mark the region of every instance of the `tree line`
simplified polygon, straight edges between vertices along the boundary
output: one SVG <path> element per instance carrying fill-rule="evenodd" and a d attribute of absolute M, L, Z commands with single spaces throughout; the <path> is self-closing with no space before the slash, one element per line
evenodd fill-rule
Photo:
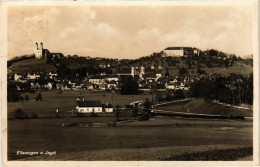
<path fill-rule="evenodd" d="M 242 103 L 251 104 L 253 103 L 253 76 L 252 72 L 249 76 L 243 76 L 240 74 L 235 74 L 233 73 L 226 77 L 220 76 L 214 79 L 208 79 L 210 78 L 200 80 L 195 82 L 191 84 L 190 92 L 192 97 L 201 98 L 205 99 L 207 101 L 215 100 L 221 102 L 236 105 L 238 105 Z"/>

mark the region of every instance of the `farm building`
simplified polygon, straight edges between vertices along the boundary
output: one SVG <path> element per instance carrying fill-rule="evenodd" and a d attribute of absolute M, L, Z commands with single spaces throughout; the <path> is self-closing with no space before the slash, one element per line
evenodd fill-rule
<path fill-rule="evenodd" d="M 88 100 L 86 101 L 77 101 L 76 110 L 79 113 L 89 113 L 93 112 L 96 113 L 101 112 L 103 111 L 101 102 L 96 100 Z"/>

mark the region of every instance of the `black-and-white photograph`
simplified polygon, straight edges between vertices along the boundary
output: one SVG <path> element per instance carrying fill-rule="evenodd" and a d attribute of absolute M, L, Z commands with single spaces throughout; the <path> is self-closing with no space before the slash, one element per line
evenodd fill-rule
<path fill-rule="evenodd" d="M 151 161 L 204 161 L 209 162 L 214 161 L 225 162 L 234 161 L 253 162 L 254 158 L 253 150 L 259 148 L 254 146 L 253 128 L 255 112 L 254 105 L 256 101 L 254 94 L 255 87 L 254 83 L 256 70 L 253 64 L 259 47 L 254 43 L 256 35 L 254 31 L 257 24 L 258 2 L 252 1 L 237 5 L 231 2 L 213 5 L 209 2 L 201 3 L 180 3 L 167 5 L 160 1 L 157 6 L 150 3 L 134 4 L 114 3 L 105 5 L 88 3 L 84 5 L 39 4 L 17 5 L 8 5 L 6 12 L 7 51 L 6 58 L 6 102 L 6 123 L 6 151 L 7 161 Z"/>

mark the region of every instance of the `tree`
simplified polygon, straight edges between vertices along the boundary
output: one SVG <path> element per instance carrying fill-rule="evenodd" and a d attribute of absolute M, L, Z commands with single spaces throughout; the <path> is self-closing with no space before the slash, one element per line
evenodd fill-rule
<path fill-rule="evenodd" d="M 156 95 L 156 100 L 159 102 L 163 101 L 163 97 L 162 97 L 161 93 L 157 92 Z"/>
<path fill-rule="evenodd" d="M 181 67 L 179 70 L 179 75 L 181 76 L 187 74 L 188 72 L 185 68 Z"/>
<path fill-rule="evenodd" d="M 116 107 L 115 113 L 116 119 L 116 121 L 119 121 L 120 113 L 120 109 L 118 104 Z"/>
<path fill-rule="evenodd" d="M 150 99 L 146 99 L 143 105 L 144 105 L 144 112 L 142 114 L 143 120 L 149 120 L 149 119 L 151 115 L 151 111 L 152 103 L 148 100 Z"/>
<path fill-rule="evenodd" d="M 182 90 L 176 90 L 174 93 L 173 99 L 184 99 L 185 97 L 184 91 Z"/>
<path fill-rule="evenodd" d="M 20 95 L 19 100 L 23 101 L 24 99 L 22 95 L 21 97 Z"/>
<path fill-rule="evenodd" d="M 41 93 L 37 93 L 39 94 L 36 96 L 36 101 L 38 101 L 42 100 L 42 96 Z"/>
<path fill-rule="evenodd" d="M 198 67 L 196 72 L 201 75 L 202 74 L 206 74 L 206 71 L 202 70 L 199 68 Z"/>
<path fill-rule="evenodd" d="M 7 98 L 8 102 L 14 102 L 18 101 L 20 96 L 20 92 L 17 90 L 17 86 L 16 85 L 12 83 L 8 83 L 7 92 Z"/>
<path fill-rule="evenodd" d="M 25 95 L 25 100 L 29 101 L 27 100 L 29 100 L 29 96 L 27 95 Z"/>
<path fill-rule="evenodd" d="M 14 116 L 16 119 L 20 119 L 23 118 L 24 114 L 24 113 L 21 108 L 17 108 L 14 112 Z"/>
<path fill-rule="evenodd" d="M 131 76 L 126 76 L 128 77 L 124 77 L 121 81 L 120 92 L 122 95 L 137 94 L 139 93 L 139 87 L 137 81 Z"/>
<path fill-rule="evenodd" d="M 138 116 L 139 110 L 137 106 L 135 106 L 132 111 L 132 116 L 135 118 Z"/>

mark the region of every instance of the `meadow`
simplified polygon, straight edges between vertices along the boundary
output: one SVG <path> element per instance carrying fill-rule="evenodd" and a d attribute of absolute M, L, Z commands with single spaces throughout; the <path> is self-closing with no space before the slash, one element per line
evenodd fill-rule
<path fill-rule="evenodd" d="M 251 119 L 239 120 L 197 119 L 161 116 L 156 116 L 147 121 L 128 120 L 117 122 L 114 113 L 111 113 L 94 117 L 74 117 L 69 111 L 74 109 L 77 96 L 85 96 L 86 99 L 93 100 L 101 100 L 102 103 L 109 103 L 123 107 L 133 101 L 155 98 L 151 95 L 121 95 L 103 91 L 64 91 L 60 94 L 55 90 L 51 91 L 41 91 L 42 97 L 42 101 L 36 101 L 34 100 L 38 92 L 34 94 L 28 94 L 30 101 L 24 101 L 8 103 L 8 160 L 174 160 L 180 155 L 186 155 L 192 159 L 197 159 L 202 155 L 213 150 L 225 150 L 230 149 L 235 158 L 234 160 L 248 156 L 251 156 L 252 143 L 253 123 Z M 15 108 L 21 108 L 25 113 L 29 114 L 36 113 L 40 118 L 28 119 L 13 119 Z M 39 155 L 35 156 L 25 155 L 16 155 L 17 151 L 48 152 L 56 151 L 56 155 Z M 196 105 L 197 101 L 191 100 L 185 103 L 176 102 L 170 103 L 161 107 L 171 107 L 181 105 L 187 106 L 194 101 Z M 245 149 L 244 154 L 236 154 L 236 150 Z M 62 117 L 57 117 L 56 109 L 58 108 Z M 218 160 L 226 160 L 221 155 Z M 197 106 L 198 113 L 202 109 Z"/>
<path fill-rule="evenodd" d="M 252 117 L 253 115 L 253 110 L 251 109 L 236 108 L 231 106 L 226 106 L 222 104 L 207 102 L 202 99 L 192 99 L 194 100 L 189 100 L 181 102 L 174 102 L 161 105 L 154 107 L 157 109 L 169 111 L 184 112 L 196 113 L 201 114 L 224 115 L 222 116 L 233 116 Z"/>
<path fill-rule="evenodd" d="M 28 160 L 58 160 L 164 160 L 173 157 L 177 154 L 188 154 L 201 151 L 207 151 L 216 149 L 245 148 L 252 147 L 252 122 L 244 121 L 219 120 L 189 119 L 184 119 L 169 117 L 154 117 L 150 120 L 141 122 L 135 121 L 118 123 L 115 127 L 96 126 L 90 127 L 68 126 L 62 126 L 63 122 L 71 123 L 76 122 L 97 124 L 98 123 L 105 123 L 113 121 L 113 117 L 85 117 L 81 118 L 50 118 L 40 119 L 8 120 L 8 159 L 11 160 L 29 158 Z M 51 152 L 56 151 L 56 155 L 35 157 L 28 156 L 16 155 L 16 151 Z"/>
<path fill-rule="evenodd" d="M 14 118 L 14 112 L 17 108 L 21 108 L 25 113 L 29 114 L 36 114 L 40 117 L 52 117 L 57 116 L 56 109 L 59 109 L 60 115 L 64 115 L 69 116 L 72 110 L 75 110 L 76 98 L 80 96 L 84 96 L 86 100 L 100 100 L 102 104 L 110 103 L 115 107 L 117 104 L 121 107 L 125 107 L 125 105 L 130 103 L 133 101 L 137 101 L 142 100 L 147 98 L 151 100 L 153 95 L 146 95 L 142 94 L 138 95 L 128 95 L 112 94 L 111 92 L 101 91 L 78 90 L 70 91 L 63 91 L 60 95 L 58 90 L 53 90 L 49 91 L 41 91 L 42 97 L 42 101 L 35 101 L 35 97 L 37 96 L 38 92 L 31 94 L 30 93 L 22 94 L 22 96 L 29 95 L 29 101 L 25 101 L 13 102 L 8 103 L 8 118 Z"/>

